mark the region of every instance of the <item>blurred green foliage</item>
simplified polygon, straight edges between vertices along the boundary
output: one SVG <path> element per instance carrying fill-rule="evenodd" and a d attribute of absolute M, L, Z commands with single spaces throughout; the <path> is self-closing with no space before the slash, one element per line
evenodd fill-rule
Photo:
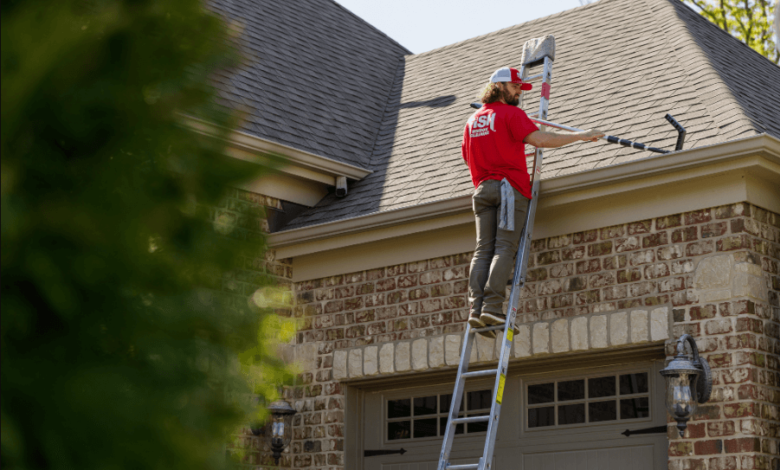
<path fill-rule="evenodd" d="M 250 176 L 248 168 L 223 157 L 221 139 L 204 139 L 182 124 L 182 115 L 196 116 L 218 125 L 225 136 L 237 117 L 218 106 L 208 78 L 239 63 L 227 25 L 204 10 L 200 0 L 161 0 L 153 1 L 19 0 L 2 2 L 2 126 L 1 131 L 2 251 L 2 449 L 0 463 L 4 469 L 88 468 L 216 468 L 225 465 L 225 443 L 237 426 L 264 418 L 250 400 L 233 400 L 259 392 L 265 400 L 275 399 L 275 384 L 290 379 L 290 373 L 274 355 L 273 345 L 290 339 L 294 327 L 255 302 L 251 309 L 246 297 L 221 291 L 224 275 L 263 255 L 262 236 L 215 233 L 209 213 L 230 184 Z M 270 275 L 258 282 L 271 285 Z"/>
<path fill-rule="evenodd" d="M 772 24 L 777 5 L 776 0 L 683 0 L 684 2 L 696 7 L 700 14 L 760 54 L 777 64 L 780 63 L 780 51 L 776 46 L 773 36 Z"/>

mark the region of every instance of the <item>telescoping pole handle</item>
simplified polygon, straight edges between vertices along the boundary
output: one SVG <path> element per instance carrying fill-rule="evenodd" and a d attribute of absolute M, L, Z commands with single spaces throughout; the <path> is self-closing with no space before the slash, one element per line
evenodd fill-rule
<path fill-rule="evenodd" d="M 645 144 L 639 143 L 613 136 L 606 135 L 606 136 L 600 138 L 605 141 L 612 143 L 647 151 L 665 154 L 669 153 L 669 151 L 649 146 Z M 578 128 L 568 126 L 536 118 L 528 118 L 532 121 L 547 126 L 571 132 L 583 132 L 583 130 Z M 481 103 L 471 103 L 471 107 L 477 109 L 481 108 Z"/>
<path fill-rule="evenodd" d="M 681 150 L 686 136 L 686 129 L 680 124 L 676 120 L 671 114 L 666 114 L 665 119 L 676 129 L 678 133 L 678 137 L 675 148 L 676 151 Z"/>

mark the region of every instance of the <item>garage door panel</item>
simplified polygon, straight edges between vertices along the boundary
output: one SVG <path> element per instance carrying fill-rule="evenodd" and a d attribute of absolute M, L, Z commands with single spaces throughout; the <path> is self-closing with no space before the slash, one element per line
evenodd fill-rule
<path fill-rule="evenodd" d="M 638 429 L 662 425 L 666 422 L 663 384 L 658 373 L 663 364 L 658 361 L 579 370 L 559 374 L 551 373 L 512 377 L 507 383 L 507 391 L 494 454 L 494 469 L 551 470 L 667 470 L 667 433 L 638 435 L 627 438 L 621 434 L 626 429 Z M 363 458 L 361 470 L 436 470 L 444 430 L 442 422 L 438 425 L 437 436 L 416 436 L 416 420 L 435 418 L 445 420 L 449 409 L 448 401 L 443 398 L 452 392 L 449 384 L 429 386 L 420 386 L 378 390 L 365 395 L 363 420 L 365 432 L 363 450 L 396 450 L 403 447 L 407 453 Z M 473 463 L 478 460 L 484 445 L 485 432 L 471 433 L 470 428 L 464 428 L 455 438 L 451 464 Z M 608 419 L 590 412 L 589 403 L 615 402 L 617 414 Z M 529 408 L 555 407 L 554 420 L 531 422 Z M 621 405 L 624 400 L 646 400 L 641 413 L 623 415 Z M 391 432 L 391 426 L 400 421 L 412 423 L 409 435 L 399 438 Z M 583 403 L 587 411 L 583 419 L 571 422 L 567 407 Z M 467 403 L 460 414 L 483 413 L 482 405 L 472 407 Z M 474 384 L 472 389 L 478 394 L 492 385 Z M 541 394 L 550 384 L 554 393 Z M 397 411 L 402 401 L 405 407 L 402 414 Z M 541 384 L 532 394 L 529 387 Z M 600 384 L 609 378 L 609 387 Z M 600 386 L 591 388 L 591 380 Z M 426 404 L 436 400 L 437 406 Z M 422 397 L 418 408 L 417 397 Z"/>
<path fill-rule="evenodd" d="M 527 453 L 523 455 L 523 469 L 554 470 L 596 470 L 613 469 L 636 470 L 654 470 L 654 445 L 649 445 L 592 450 L 561 452 Z"/>
<path fill-rule="evenodd" d="M 413 462 L 402 464 L 383 464 L 378 467 L 384 470 L 437 470 L 438 460 L 432 460 L 434 461 Z M 454 465 L 476 463 L 480 456 L 478 456 L 471 458 L 451 459 L 450 463 Z M 496 468 L 494 463 L 493 467 Z"/>

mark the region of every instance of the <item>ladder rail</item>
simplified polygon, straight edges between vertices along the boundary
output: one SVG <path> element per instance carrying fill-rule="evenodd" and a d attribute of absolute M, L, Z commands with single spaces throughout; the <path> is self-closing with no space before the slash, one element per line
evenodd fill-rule
<path fill-rule="evenodd" d="M 464 336 L 460 361 L 457 374 L 456 381 L 451 401 L 442 449 L 439 460 L 438 470 L 446 470 L 448 465 L 449 456 L 456 431 L 457 424 L 453 422 L 458 418 L 460 407 L 463 397 L 465 385 L 465 379 L 464 375 L 468 372 L 474 333 L 467 322 Z"/>

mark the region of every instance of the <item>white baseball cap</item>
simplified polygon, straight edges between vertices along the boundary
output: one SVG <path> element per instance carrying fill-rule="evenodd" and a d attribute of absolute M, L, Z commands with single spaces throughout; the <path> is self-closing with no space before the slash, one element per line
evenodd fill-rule
<path fill-rule="evenodd" d="M 496 70 L 490 77 L 490 82 L 494 83 L 503 82 L 509 82 L 519 84 L 521 84 L 521 90 L 531 90 L 534 86 L 529 83 L 523 82 L 520 72 L 516 69 L 507 67 L 503 67 Z"/>

